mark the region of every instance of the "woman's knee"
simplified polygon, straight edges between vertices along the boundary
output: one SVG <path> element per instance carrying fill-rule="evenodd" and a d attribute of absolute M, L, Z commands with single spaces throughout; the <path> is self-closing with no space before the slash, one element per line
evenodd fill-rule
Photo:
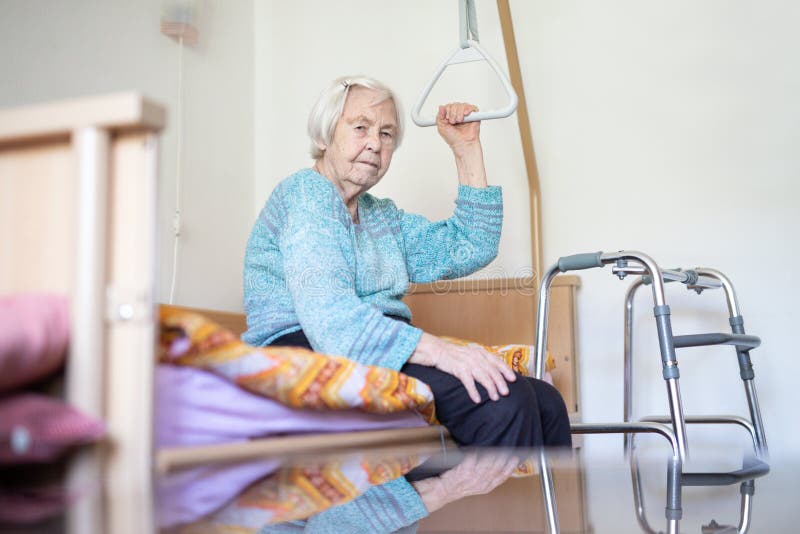
<path fill-rule="evenodd" d="M 538 399 L 542 421 L 542 426 L 544 434 L 544 444 L 548 446 L 568 447 L 572 444 L 570 423 L 567 408 L 562 396 L 555 387 L 548 383 L 534 379 L 530 379 Z"/>
<path fill-rule="evenodd" d="M 461 444 L 488 446 L 537 446 L 542 444 L 542 431 L 536 396 L 531 387 L 518 378 L 516 382 L 508 382 L 509 394 L 500 396 L 496 401 L 489 400 L 486 391 L 481 388 L 482 402 L 474 408 L 470 415 L 460 426 Z"/>
<path fill-rule="evenodd" d="M 518 376 L 516 381 L 508 382 L 509 394 L 501 397 L 496 401 L 489 401 L 486 406 L 498 416 L 508 419 L 529 414 L 538 414 L 539 409 L 537 397 L 534 390 L 529 385 L 525 383 L 524 377 Z"/>
<path fill-rule="evenodd" d="M 564 399 L 558 390 L 552 385 L 547 382 L 533 378 L 529 378 L 532 384 L 540 406 L 541 410 L 550 412 L 567 414 L 567 408 Z"/>

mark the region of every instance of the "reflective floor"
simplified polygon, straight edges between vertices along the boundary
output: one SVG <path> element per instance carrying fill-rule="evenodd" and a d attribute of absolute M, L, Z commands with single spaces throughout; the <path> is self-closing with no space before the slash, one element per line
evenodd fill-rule
<path fill-rule="evenodd" d="M 799 462 L 771 459 L 769 472 L 738 450 L 701 451 L 696 462 L 677 467 L 662 443 L 643 443 L 632 455 L 634 462 L 625 458 L 620 439 L 619 451 L 588 454 L 582 449 L 563 451 L 503 450 L 459 450 L 452 445 L 424 444 L 252 459 L 236 463 L 217 462 L 174 469 L 159 476 L 153 491 L 156 531 L 167 533 L 220 532 L 231 533 L 264 532 L 550 532 L 542 489 L 541 472 L 552 475 L 552 506 L 560 532 L 630 533 L 647 532 L 735 533 L 800 533 Z M 0 532 L 64 532 L 65 521 L 52 513 L 56 503 L 52 489 L 12 494 L 8 488 L 21 481 L 7 469 L 0 478 L 4 488 L 0 496 Z M 692 477 L 690 471 L 718 471 L 716 476 Z M 600 436 L 585 436 L 583 446 L 591 445 Z"/>
<path fill-rule="evenodd" d="M 800 472 L 791 462 L 777 462 L 766 475 L 764 466 L 738 451 L 720 451 L 710 455 L 699 452 L 700 460 L 681 468 L 662 445 L 638 446 L 630 462 L 622 451 L 590 459 L 581 451 L 495 450 L 465 450 L 428 444 L 321 455 L 305 455 L 228 465 L 204 466 L 172 472 L 159 479 L 157 521 L 163 532 L 550 532 L 541 482 L 542 463 L 554 482 L 552 503 L 559 532 L 694 532 L 698 533 L 771 532 L 800 532 L 799 493 L 794 479 Z M 695 471 L 715 471 L 716 475 L 692 476 Z M 586 436 L 583 444 L 600 437 Z"/>

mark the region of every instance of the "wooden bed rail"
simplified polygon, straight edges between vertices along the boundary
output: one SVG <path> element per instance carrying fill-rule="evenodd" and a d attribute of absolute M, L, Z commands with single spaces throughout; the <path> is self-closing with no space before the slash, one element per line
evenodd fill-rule
<path fill-rule="evenodd" d="M 171 447 L 159 449 L 156 455 L 156 469 L 160 474 L 183 468 L 211 463 L 236 462 L 268 457 L 276 457 L 281 458 L 298 455 L 321 454 L 339 451 L 370 450 L 382 448 L 396 448 L 406 446 L 418 451 L 421 446 L 429 450 L 441 449 L 444 443 L 452 445 L 447 430 L 438 426 L 422 426 L 424 427 L 332 433 L 322 433 L 303 435 L 276 436 L 233 443 L 186 447 Z"/>
<path fill-rule="evenodd" d="M 68 483 L 83 491 L 96 487 L 70 507 L 66 522 L 68 532 L 145 532 L 151 530 L 153 513 L 149 495 L 141 494 L 152 482 L 152 464 L 154 320 L 151 313 L 154 300 L 156 229 L 156 190 L 158 133 L 165 123 L 165 109 L 134 92 L 0 110 L 0 294 L 31 292 L 52 292 L 71 296 L 71 347 L 66 366 L 66 401 L 83 412 L 106 421 L 109 446 L 82 452 L 69 466 Z"/>

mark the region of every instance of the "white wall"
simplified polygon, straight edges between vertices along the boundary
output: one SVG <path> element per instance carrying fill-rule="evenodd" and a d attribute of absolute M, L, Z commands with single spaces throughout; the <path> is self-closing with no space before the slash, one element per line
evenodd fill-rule
<path fill-rule="evenodd" d="M 545 258 L 552 261 L 564 253 L 629 248 L 646 251 L 665 266 L 713 266 L 730 275 L 737 289 L 748 329 L 764 338 L 764 347 L 753 353 L 773 452 L 798 450 L 800 433 L 781 422 L 796 419 L 790 398 L 790 377 L 800 366 L 791 356 L 789 334 L 798 315 L 792 304 L 794 267 L 800 259 L 790 236 L 800 228 L 800 216 L 794 205 L 798 193 L 800 105 L 796 97 L 800 74 L 792 55 L 800 43 L 793 23 L 800 13 L 795 2 L 672 2 L 668 6 L 629 1 L 610 4 L 586 2 L 515 2 L 514 19 L 526 22 L 520 39 L 542 180 Z M 621 331 L 623 286 L 607 273 L 586 273 L 579 303 L 583 404 L 586 420 L 607 420 L 619 414 L 622 340 Z M 683 391 L 688 413 L 699 404 L 721 413 L 744 411 L 731 350 L 721 350 L 706 358 L 702 352 L 678 353 L 684 373 Z M 728 329 L 721 295 L 696 296 L 673 287 L 674 328 L 679 333 Z M 638 384 L 639 415 L 665 409 L 657 358 L 640 367 L 652 378 Z M 657 348 L 649 303 L 642 297 L 638 302 L 640 353 Z"/>
<path fill-rule="evenodd" d="M 182 201 L 183 234 L 180 251 L 176 303 L 232 310 L 241 309 L 241 275 L 244 246 L 251 221 L 253 178 L 252 138 L 253 134 L 253 2 L 241 0 L 234 2 L 198 2 L 199 47 L 184 49 L 184 113 Z M 2 0 L 0 10 L 0 107 L 133 89 L 137 89 L 168 107 L 168 124 L 162 136 L 159 192 L 160 300 L 168 300 L 172 268 L 172 218 L 175 201 L 178 44 L 160 33 L 162 0 L 130 1 L 78 0 L 57 3 L 43 0 Z"/>
<path fill-rule="evenodd" d="M 793 236 L 800 228 L 796 199 L 800 190 L 800 101 L 800 74 L 795 57 L 800 43 L 795 27 L 800 11 L 796 2 L 726 1 L 652 3 L 625 1 L 617 2 L 513 2 L 514 18 L 526 24 L 518 34 L 542 180 L 544 256 L 549 263 L 565 253 L 629 248 L 643 250 L 665 266 L 710 266 L 726 272 L 735 284 L 748 330 L 763 337 L 763 346 L 752 353 L 767 434 L 773 457 L 787 459 L 800 448 L 793 388 L 800 367 L 789 335 L 798 319 L 794 274 L 800 255 Z M 583 274 L 578 313 L 583 411 L 586 421 L 617 421 L 621 413 L 623 285 L 606 271 Z M 687 413 L 748 413 L 732 350 L 679 350 L 682 394 Z M 650 299 L 640 295 L 637 304 L 639 373 L 636 388 L 637 415 L 667 412 Z M 729 330 L 721 294 L 692 295 L 680 288 L 669 288 L 675 333 Z M 723 437 L 746 445 L 740 430 L 701 431 L 688 429 L 695 460 L 718 462 L 735 469 L 735 452 L 711 446 Z M 594 457 L 619 448 L 621 439 L 609 437 L 587 439 L 587 452 Z M 600 497 L 609 486 L 589 477 L 589 496 Z M 611 518 L 597 510 L 592 515 L 599 532 Z M 769 525 L 770 515 L 754 513 L 754 525 Z"/>

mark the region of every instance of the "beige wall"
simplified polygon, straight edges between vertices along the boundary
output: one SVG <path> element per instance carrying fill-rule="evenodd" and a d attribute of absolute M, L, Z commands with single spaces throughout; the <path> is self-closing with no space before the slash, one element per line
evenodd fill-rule
<path fill-rule="evenodd" d="M 233 310 L 241 309 L 241 276 L 244 247 L 250 226 L 253 183 L 253 46 L 252 1 L 239 0 L 232 2 L 198 1 L 199 46 L 184 50 L 184 116 L 182 190 L 182 231 L 175 303 Z M 159 32 L 163 2 L 159 0 L 126 1 L 74 0 L 59 3 L 42 0 L 4 0 L 0 7 L 0 107 L 123 90 L 136 89 L 169 107 L 168 125 L 162 137 L 159 221 L 160 256 L 159 295 L 164 302 L 169 298 L 172 264 L 177 144 L 178 45 Z"/>

